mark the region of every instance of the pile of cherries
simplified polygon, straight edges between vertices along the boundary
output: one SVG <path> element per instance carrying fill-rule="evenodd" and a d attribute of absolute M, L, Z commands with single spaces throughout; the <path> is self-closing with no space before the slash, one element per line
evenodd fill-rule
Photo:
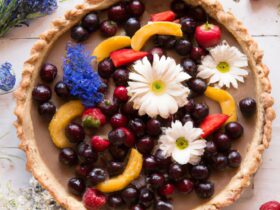
<path fill-rule="evenodd" d="M 176 13 L 185 35 L 181 40 L 171 36 L 158 35 L 154 37 L 155 47 L 150 50 L 149 61 L 153 59 L 153 54 L 164 55 L 167 50 L 173 49 L 182 56 L 181 64 L 185 72 L 193 77 L 186 84 L 192 91 L 188 104 L 183 107 L 175 114 L 167 119 L 157 118 L 153 119 L 147 116 L 139 116 L 137 110 L 133 110 L 133 104 L 129 102 L 126 86 L 128 85 L 129 73 L 128 67 L 115 68 L 110 58 L 101 61 L 98 66 L 98 72 L 103 81 L 100 92 L 107 94 L 110 80 L 114 80 L 115 88 L 113 98 L 103 100 L 98 107 L 110 123 L 112 130 L 107 134 L 110 144 L 108 150 L 101 153 L 95 150 L 86 137 L 93 135 L 94 131 L 84 128 L 79 121 L 72 122 L 65 128 L 65 133 L 71 143 L 76 143 L 76 148 L 65 148 L 60 151 L 59 158 L 61 163 L 70 167 L 75 166 L 76 176 L 69 180 L 68 185 L 70 192 L 78 196 L 82 196 L 87 187 L 93 187 L 111 177 L 121 174 L 125 167 L 126 158 L 130 148 L 136 147 L 138 151 L 144 155 L 144 159 L 142 176 L 143 180 L 130 185 L 120 192 L 107 195 L 107 204 L 113 208 L 122 207 L 126 204 L 130 209 L 137 210 L 153 207 L 158 210 L 173 209 L 170 196 L 176 192 L 188 194 L 194 191 L 200 199 L 209 199 L 214 193 L 214 184 L 208 179 L 212 170 L 222 171 L 229 167 L 236 168 L 240 166 L 241 156 L 238 151 L 231 149 L 232 143 L 243 135 L 243 128 L 237 121 L 227 124 L 224 132 L 218 132 L 208 139 L 205 153 L 200 163 L 194 166 L 188 165 L 182 165 L 172 162 L 171 158 L 165 158 L 160 150 L 153 152 L 158 139 L 162 132 L 162 128 L 170 126 L 173 120 L 180 120 L 183 124 L 190 121 L 197 127 L 209 113 L 209 107 L 204 103 L 195 103 L 194 98 L 204 93 L 207 87 L 206 82 L 196 77 L 197 66 L 201 61 L 202 56 L 206 55 L 208 51 L 192 43 L 195 28 L 207 19 L 206 14 L 201 7 L 191 7 L 181 0 L 173 0 L 170 8 Z M 122 23 L 127 35 L 131 36 L 141 27 L 139 18 L 145 11 L 145 5 L 140 0 L 132 0 L 119 3 L 108 9 L 108 19 L 101 22 L 97 13 L 90 13 L 83 18 L 80 24 L 72 28 L 71 37 L 78 42 L 86 40 L 89 34 L 98 30 L 106 37 L 113 36 L 117 33 L 118 28 Z M 34 100 L 38 102 L 39 114 L 50 119 L 55 113 L 56 107 L 50 100 L 52 96 L 52 92 L 49 86 L 45 84 L 39 84 L 34 89 L 32 93 Z M 40 76 L 43 82 L 50 83 L 54 80 L 57 74 L 57 68 L 51 64 L 45 64 L 40 71 Z M 252 116 L 256 110 L 256 102 L 249 97 L 240 101 L 240 109 L 245 116 Z M 66 100 L 70 100 L 70 92 L 68 87 L 61 81 L 55 85 L 55 91 L 58 96 Z"/>

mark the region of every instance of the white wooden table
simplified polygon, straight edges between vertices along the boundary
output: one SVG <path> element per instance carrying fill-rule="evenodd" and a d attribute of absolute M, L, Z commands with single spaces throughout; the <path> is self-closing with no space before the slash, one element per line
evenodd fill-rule
<path fill-rule="evenodd" d="M 261 0 L 257 1 L 241 0 L 238 4 L 232 0 L 221 0 L 226 10 L 231 10 L 238 18 L 242 20 L 251 33 L 259 43 L 261 47 L 265 52 L 264 60 L 271 71 L 270 77 L 273 88 L 273 94 L 276 102 L 275 109 L 278 115 L 280 115 L 279 99 L 280 93 L 280 87 L 279 83 L 280 75 L 280 16 L 277 9 L 280 2 L 279 0 Z M 0 96 L 0 181 L 1 186 L 0 191 L 4 191 L 6 183 L 10 180 L 15 188 L 27 186 L 30 177 L 29 173 L 25 171 L 25 157 L 24 153 L 17 149 L 18 141 L 15 129 L 12 124 L 15 120 L 13 113 L 15 103 L 11 94 Z M 262 166 L 255 178 L 254 185 L 254 190 L 250 190 L 244 194 L 240 200 L 232 207 L 226 209 L 233 210 L 237 208 L 241 210 L 251 210 L 258 209 L 261 204 L 269 200 L 276 200 L 280 201 L 280 186 L 279 182 L 280 166 L 279 162 L 280 160 L 280 120 L 278 117 L 273 125 L 273 134 L 271 146 L 265 153 Z M 0 63 L 8 61 L 13 64 L 19 82 L 21 71 L 23 63 L 28 57 L 31 48 L 39 34 L 46 30 L 49 27 L 50 23 L 55 17 L 60 16 L 67 10 L 83 0 L 69 0 L 59 4 L 59 7 L 56 13 L 50 16 L 39 19 L 32 23 L 30 27 L 19 28 L 14 30 L 10 33 L 4 39 L 0 39 Z M 11 162 L 7 161 L 3 157 L 11 158 Z"/>

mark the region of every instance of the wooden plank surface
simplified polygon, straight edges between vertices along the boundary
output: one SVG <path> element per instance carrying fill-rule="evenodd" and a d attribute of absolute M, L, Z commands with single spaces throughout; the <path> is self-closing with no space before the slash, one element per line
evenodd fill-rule
<path fill-rule="evenodd" d="M 276 112 L 280 115 L 279 101 L 280 89 L 279 81 L 280 75 L 279 55 L 280 53 L 280 18 L 277 8 L 280 3 L 280 0 L 261 0 L 257 1 L 241 0 L 238 4 L 232 0 L 221 0 L 226 10 L 232 11 L 246 26 L 258 42 L 265 53 L 264 59 L 271 71 L 270 77 L 273 87 L 273 95 L 276 101 L 275 108 Z M 277 118 L 273 125 L 273 140 L 271 146 L 265 153 L 262 167 L 256 175 L 253 188 L 255 189 L 247 191 L 235 205 L 225 209 L 232 210 L 237 208 L 241 210 L 252 210 L 257 209 L 263 202 L 274 199 L 280 201 L 280 186 L 279 182 L 280 166 L 279 162 L 280 158 L 280 120 Z M 15 104 L 11 94 L 3 96 L 0 96 L 0 158 L 5 157 L 12 160 L 12 162 L 0 159 L 0 171 L 1 185 L 4 185 L 8 180 L 12 180 L 13 185 L 17 187 L 27 186 L 30 174 L 25 171 L 24 153 L 17 149 L 18 141 L 15 130 L 12 125 L 15 118 L 12 113 Z M 66 11 L 82 0 L 68 0 L 60 4 L 56 13 L 50 16 L 41 18 L 33 22 L 30 27 L 18 28 L 14 30 L 4 38 L 0 39 L 0 64 L 7 60 L 13 64 L 18 80 L 20 76 L 23 63 L 28 57 L 30 49 L 36 40 L 39 34 L 46 30 L 54 18 L 60 16 Z"/>

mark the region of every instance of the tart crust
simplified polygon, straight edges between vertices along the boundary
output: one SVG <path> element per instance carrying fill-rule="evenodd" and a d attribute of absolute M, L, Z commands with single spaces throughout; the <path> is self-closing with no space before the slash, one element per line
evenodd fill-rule
<path fill-rule="evenodd" d="M 248 58 L 250 63 L 251 71 L 255 74 L 256 80 L 257 101 L 258 107 L 257 117 L 258 121 L 256 127 L 254 137 L 243 160 L 242 165 L 230 182 L 222 191 L 210 200 L 195 209 L 206 209 L 213 210 L 222 208 L 228 206 L 237 200 L 244 188 L 250 185 L 251 178 L 260 166 L 263 152 L 269 145 L 271 139 L 272 127 L 272 122 L 275 117 L 275 113 L 272 107 L 274 102 L 271 96 L 271 85 L 268 78 L 269 70 L 262 62 L 263 52 L 259 49 L 258 45 L 249 34 L 247 30 L 241 22 L 234 17 L 232 13 L 224 11 L 222 5 L 216 0 L 184 0 L 188 3 L 195 6 L 200 4 L 210 16 L 225 27 L 235 38 Z M 38 151 L 35 139 L 34 134 L 30 111 L 32 100 L 31 92 L 35 82 L 34 78 L 38 76 L 39 69 L 56 40 L 69 29 L 80 21 L 84 15 L 94 10 L 102 10 L 118 2 L 120 0 L 87 0 L 85 3 L 78 5 L 73 9 L 67 12 L 63 18 L 58 19 L 53 22 L 51 29 L 40 35 L 39 39 L 32 48 L 30 57 L 24 64 L 22 75 L 22 80 L 19 87 L 15 92 L 15 96 L 17 104 L 15 111 L 17 118 L 15 124 L 20 142 L 19 147 L 24 150 L 27 156 L 27 168 L 47 191 L 58 201 L 57 202 L 67 209 L 72 210 L 81 210 L 85 209 L 82 203 L 69 195 L 66 189 L 59 184 L 50 170 L 45 165 Z"/>

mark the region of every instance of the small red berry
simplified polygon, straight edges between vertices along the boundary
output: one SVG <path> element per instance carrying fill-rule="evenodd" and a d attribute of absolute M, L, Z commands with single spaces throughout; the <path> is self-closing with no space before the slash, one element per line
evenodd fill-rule
<path fill-rule="evenodd" d="M 280 203 L 276 201 L 271 201 L 264 203 L 260 208 L 260 210 L 280 210 Z"/>
<path fill-rule="evenodd" d="M 128 101 L 129 97 L 128 98 L 128 93 L 127 88 L 123 86 L 118 86 L 120 87 L 116 87 L 114 93 L 114 97 L 119 100 L 123 102 L 124 102 Z"/>
<path fill-rule="evenodd" d="M 94 128 L 98 128 L 102 126 L 106 123 L 106 118 L 105 116 L 99 108 L 89 108 L 84 111 L 82 117 L 83 126 L 86 127 Z"/>
<path fill-rule="evenodd" d="M 115 114 L 114 117 L 113 115 L 110 121 L 111 124 L 113 128 L 125 127 L 127 125 L 128 121 L 127 116 L 126 118 L 123 114 L 117 113 L 119 114 Z"/>
<path fill-rule="evenodd" d="M 164 185 L 159 189 L 159 193 L 164 196 L 168 196 L 173 194 L 175 189 L 175 188 L 173 184 L 168 183 Z"/>
<path fill-rule="evenodd" d="M 221 37 L 221 31 L 219 27 L 215 25 L 206 23 L 206 24 L 200 26 L 196 28 L 195 34 L 195 38 L 198 44 L 203 47 L 206 48 L 210 48 L 215 46 L 220 43 Z"/>
<path fill-rule="evenodd" d="M 85 206 L 88 210 L 94 210 L 102 208 L 106 203 L 106 196 L 101 192 L 93 188 L 88 188 L 84 194 L 83 197 L 83 202 Z"/>
<path fill-rule="evenodd" d="M 99 136 L 95 136 L 93 137 L 92 137 L 91 141 L 91 145 L 94 150 L 98 152 L 102 152 L 106 150 L 109 146 L 110 144 L 109 140 L 106 139 Z"/>
<path fill-rule="evenodd" d="M 135 144 L 135 137 L 133 133 L 128 129 L 123 127 L 124 128 L 121 128 L 125 134 L 126 136 L 126 138 L 124 144 L 128 147 L 133 147 Z"/>

